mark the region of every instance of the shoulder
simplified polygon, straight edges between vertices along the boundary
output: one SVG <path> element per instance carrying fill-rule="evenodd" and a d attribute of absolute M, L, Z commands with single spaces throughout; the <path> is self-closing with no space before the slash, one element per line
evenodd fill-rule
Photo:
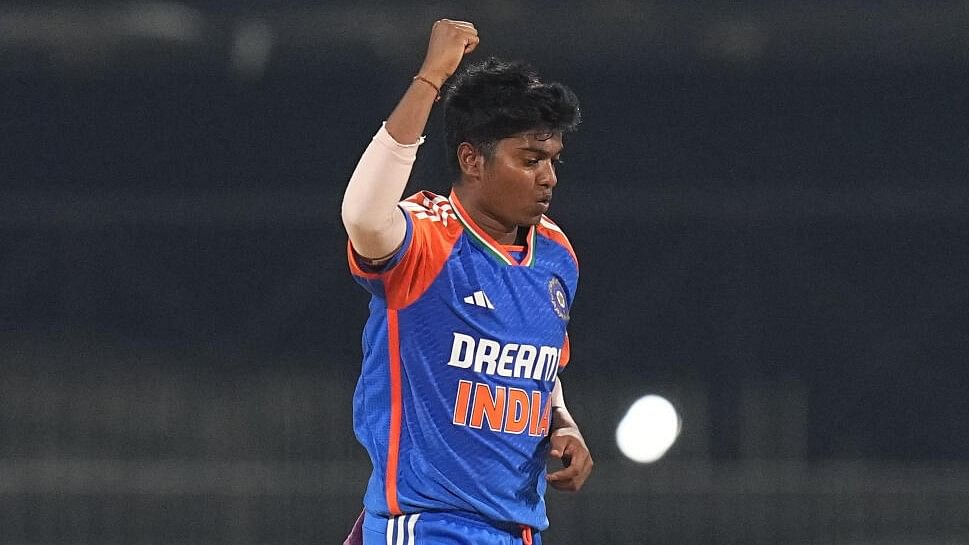
<path fill-rule="evenodd" d="M 578 260 L 575 252 L 569 240 L 562 229 L 548 217 L 543 215 L 539 223 L 536 227 L 537 234 L 563 247 L 569 254 L 578 266 Z"/>
<path fill-rule="evenodd" d="M 407 219 L 408 227 L 405 239 L 391 263 L 380 275 L 388 307 L 394 309 L 404 308 L 419 299 L 431 285 L 445 266 L 463 230 L 447 198 L 428 191 L 420 191 L 397 204 Z"/>
<path fill-rule="evenodd" d="M 417 193 L 399 202 L 398 206 L 414 220 L 416 224 L 435 224 L 446 229 L 459 226 L 457 217 L 448 198 L 425 190 Z"/>

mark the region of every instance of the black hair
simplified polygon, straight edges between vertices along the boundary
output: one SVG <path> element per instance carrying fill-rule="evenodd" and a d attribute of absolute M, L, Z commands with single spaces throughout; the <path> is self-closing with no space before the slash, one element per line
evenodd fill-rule
<path fill-rule="evenodd" d="M 499 140 L 528 131 L 565 134 L 575 130 L 581 119 L 578 99 L 572 90 L 559 82 L 544 83 L 530 66 L 520 61 L 508 62 L 493 58 L 469 65 L 451 79 L 444 94 L 444 121 L 445 141 L 448 163 L 453 175 L 459 176 L 460 172 L 456 151 L 461 142 L 469 142 L 490 159 Z"/>

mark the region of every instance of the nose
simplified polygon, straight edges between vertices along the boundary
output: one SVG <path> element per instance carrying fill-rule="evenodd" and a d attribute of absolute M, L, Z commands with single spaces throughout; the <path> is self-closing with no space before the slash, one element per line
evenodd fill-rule
<path fill-rule="evenodd" d="M 550 160 L 544 162 L 544 167 L 541 171 L 538 179 L 539 185 L 554 188 L 557 184 L 557 178 L 554 162 Z"/>

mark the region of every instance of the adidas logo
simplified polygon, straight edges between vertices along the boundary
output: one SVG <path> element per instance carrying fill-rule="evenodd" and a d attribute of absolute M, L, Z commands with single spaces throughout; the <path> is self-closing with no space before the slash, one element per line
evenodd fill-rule
<path fill-rule="evenodd" d="M 485 308 L 492 309 L 492 311 L 495 307 L 487 296 L 484 292 L 479 290 L 475 292 L 471 295 L 464 298 L 464 302 L 470 304 Z"/>

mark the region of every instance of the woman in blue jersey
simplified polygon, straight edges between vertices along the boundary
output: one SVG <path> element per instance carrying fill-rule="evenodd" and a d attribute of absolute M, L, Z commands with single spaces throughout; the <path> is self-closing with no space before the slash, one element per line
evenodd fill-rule
<path fill-rule="evenodd" d="M 591 471 L 593 459 L 565 404 L 559 374 L 571 360 L 567 326 L 578 279 L 578 260 L 563 231 L 547 216 L 565 135 L 580 123 L 578 101 L 572 91 L 559 83 L 544 83 L 526 65 L 490 59 L 467 67 L 452 79 L 463 58 L 480 43 L 476 28 L 468 22 L 441 20 L 434 23 L 425 60 L 404 95 L 364 153 L 348 185 L 341 214 L 349 236 L 348 257 L 353 278 L 371 294 L 370 317 L 363 333 L 364 359 L 354 398 L 354 427 L 357 438 L 368 451 L 374 467 L 364 500 L 365 511 L 348 541 L 366 545 L 407 544 L 541 544 L 540 532 L 548 526 L 544 497 L 546 485 L 571 492 L 580 489 Z M 453 173 L 450 196 L 423 191 L 401 201 L 429 114 L 444 92 L 445 137 Z M 547 473 L 546 458 L 561 459 L 563 468 Z"/>

